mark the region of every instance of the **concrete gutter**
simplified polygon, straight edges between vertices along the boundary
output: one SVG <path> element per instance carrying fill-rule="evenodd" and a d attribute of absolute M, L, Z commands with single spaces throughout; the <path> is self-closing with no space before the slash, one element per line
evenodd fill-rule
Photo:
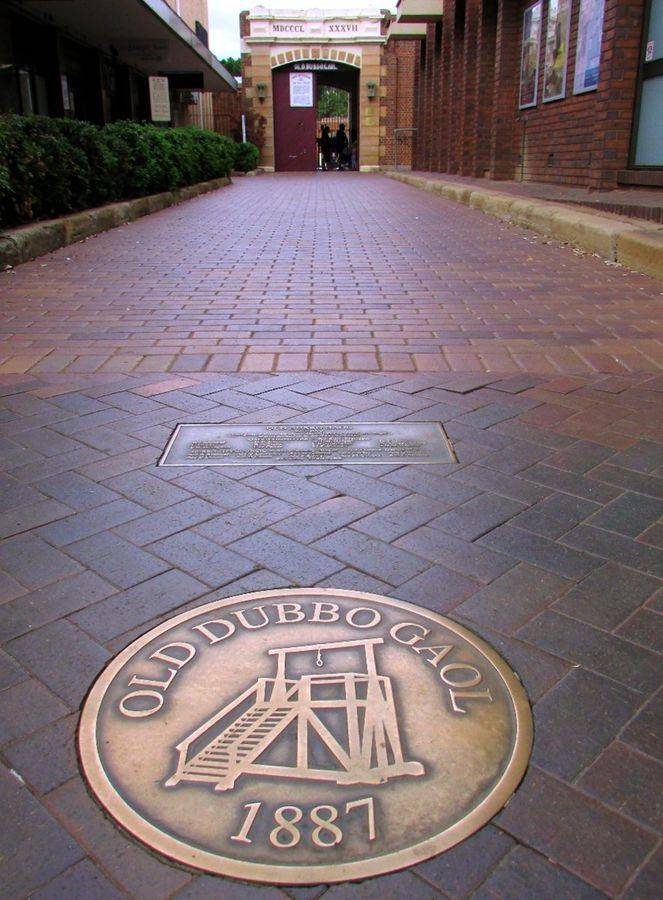
<path fill-rule="evenodd" d="M 11 229 L 0 231 L 0 267 L 14 266 L 73 243 L 131 221 L 230 184 L 232 180 L 224 177 L 166 192 L 114 203 L 82 211 L 56 219 L 37 222 Z"/>
<path fill-rule="evenodd" d="M 461 203 L 507 222 L 524 227 L 619 263 L 644 274 L 663 280 L 663 226 L 651 223 L 640 223 L 607 215 L 597 215 L 578 208 L 539 199 L 524 198 L 507 193 L 404 172 L 384 171 L 385 176 Z"/>

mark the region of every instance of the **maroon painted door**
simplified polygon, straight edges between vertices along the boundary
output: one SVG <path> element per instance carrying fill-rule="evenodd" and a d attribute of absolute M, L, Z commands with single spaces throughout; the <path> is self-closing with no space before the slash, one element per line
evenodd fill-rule
<path fill-rule="evenodd" d="M 289 76 L 292 69 L 286 67 L 273 70 L 274 121 L 275 127 L 275 166 L 277 171 L 315 171 L 317 167 L 316 122 L 316 74 L 312 73 L 314 81 L 313 88 L 313 105 L 309 107 L 290 107 L 290 85 Z"/>

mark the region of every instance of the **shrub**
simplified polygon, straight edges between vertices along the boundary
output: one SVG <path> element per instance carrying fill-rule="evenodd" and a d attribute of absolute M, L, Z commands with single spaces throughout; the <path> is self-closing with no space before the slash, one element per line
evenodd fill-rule
<path fill-rule="evenodd" d="M 247 172 L 257 168 L 259 157 L 259 150 L 255 145 L 249 142 L 244 142 L 235 144 L 235 154 L 234 167 L 236 171 Z"/>
<path fill-rule="evenodd" d="M 110 124 L 101 129 L 102 138 L 117 160 L 117 168 L 113 175 L 117 185 L 118 196 L 122 198 L 133 198 L 172 189 L 177 186 L 177 165 L 174 159 L 174 148 L 165 137 L 165 130 L 152 126 L 127 121 Z"/>
<path fill-rule="evenodd" d="M 0 224 L 11 225 L 65 214 L 116 200 L 139 197 L 229 175 L 235 163 L 235 144 L 231 139 L 212 132 L 192 127 L 166 128 L 132 122 L 118 122 L 100 128 L 89 123 L 36 116 L 0 115 Z"/>
<path fill-rule="evenodd" d="M 0 131 L 0 157 L 9 174 L 9 191 L 3 193 L 1 200 L 2 221 L 28 221 L 70 211 L 75 208 L 75 194 L 85 193 L 85 172 L 80 170 L 81 154 L 66 140 L 61 138 L 52 120 L 40 117 L 29 117 L 9 116 L 3 119 Z"/>
<path fill-rule="evenodd" d="M 77 167 L 71 174 L 73 201 L 76 209 L 99 205 L 117 198 L 116 172 L 117 168 L 117 159 L 110 148 L 101 137 L 102 132 L 92 124 L 75 120 L 58 120 L 62 138 L 70 143 L 77 160 Z"/>

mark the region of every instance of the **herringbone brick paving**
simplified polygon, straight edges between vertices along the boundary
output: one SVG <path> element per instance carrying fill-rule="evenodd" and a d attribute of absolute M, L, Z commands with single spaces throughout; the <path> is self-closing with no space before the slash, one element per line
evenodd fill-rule
<path fill-rule="evenodd" d="M 525 230 L 501 223 L 476 211 L 377 175 L 342 173 L 325 176 L 286 174 L 239 180 L 231 186 L 68 247 L 0 275 L 0 333 L 5 337 L 0 356 L 0 373 L 259 371 L 484 371 L 506 373 L 576 374 L 657 371 L 663 364 L 661 347 L 662 293 L 660 282 L 558 246 Z M 122 405 L 99 412 L 96 445 L 112 440 L 110 424 L 121 419 Z M 269 402 L 294 402 L 285 383 L 281 401 L 276 394 Z M 377 398 L 387 416 L 390 393 Z M 135 412 L 149 416 L 150 406 L 135 404 Z"/>
<path fill-rule="evenodd" d="M 4 897 L 320 897 L 337 900 L 349 897 L 655 897 L 660 889 L 662 815 L 655 788 L 661 779 L 661 554 L 663 379 L 652 374 L 560 377 L 445 373 L 106 374 L 6 375 L 0 381 L 0 686 L 0 766 L 5 827 L 0 838 Z M 256 887 L 199 875 L 168 865 L 119 833 L 89 798 L 78 771 L 73 742 L 78 708 L 93 679 L 112 654 L 159 621 L 212 597 L 299 584 L 363 589 L 410 600 L 451 616 L 481 634 L 506 657 L 523 679 L 534 707 L 536 738 L 531 769 L 517 794 L 492 823 L 451 851 L 403 872 L 356 885 L 294 890 Z M 218 422 L 443 420 L 460 462 L 428 466 L 298 466 L 178 469 L 155 466 L 175 423 L 189 419 Z"/>

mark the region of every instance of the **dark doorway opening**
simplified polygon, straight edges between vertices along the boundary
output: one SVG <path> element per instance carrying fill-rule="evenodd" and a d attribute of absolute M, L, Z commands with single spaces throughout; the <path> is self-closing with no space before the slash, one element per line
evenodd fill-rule
<path fill-rule="evenodd" d="M 351 112 L 351 93 L 341 88 L 318 84 L 316 133 L 319 137 L 324 126 L 328 127 L 331 136 L 338 131 L 340 124 L 344 125 L 348 132 L 354 127 Z M 322 168 L 320 159 L 318 159 L 318 168 Z"/>
<path fill-rule="evenodd" d="M 349 138 L 356 132 L 358 145 L 359 141 L 358 93 L 359 69 L 339 62 L 324 60 L 313 60 L 294 63 L 274 69 L 273 78 L 275 146 L 276 171 L 314 171 L 321 168 L 322 162 L 319 141 L 322 125 L 327 125 L 333 138 L 342 122 Z M 306 74 L 307 79 L 296 79 L 301 74 Z"/>
<path fill-rule="evenodd" d="M 358 150 L 359 140 L 358 117 L 358 69 L 337 64 L 337 70 L 328 70 L 318 73 L 317 82 L 317 111 L 316 134 L 320 138 L 323 126 L 328 126 L 332 141 L 342 124 L 344 126 L 351 145 L 355 140 L 357 147 L 356 157 L 358 166 Z M 318 169 L 324 168 L 325 164 L 319 149 L 317 164 Z"/>

